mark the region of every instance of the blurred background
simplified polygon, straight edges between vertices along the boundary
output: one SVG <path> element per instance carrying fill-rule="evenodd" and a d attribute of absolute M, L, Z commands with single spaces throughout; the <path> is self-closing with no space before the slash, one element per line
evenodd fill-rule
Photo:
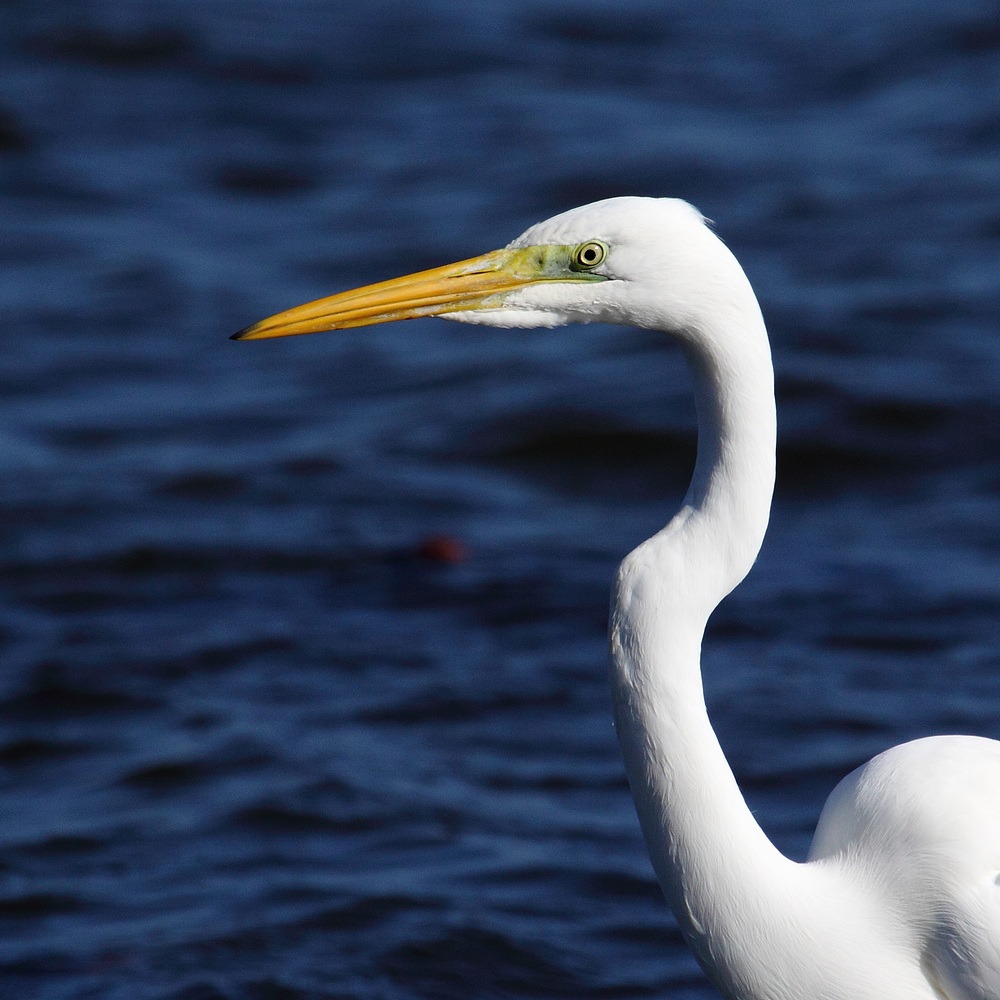
<path fill-rule="evenodd" d="M 496 249 L 539 218 L 617 193 L 683 196 L 712 218 L 755 282 L 773 337 L 780 411 L 779 480 L 772 529 L 754 573 L 716 614 L 706 646 L 706 688 L 718 733 L 760 822 L 784 851 L 803 858 L 820 805 L 839 777 L 880 749 L 908 738 L 951 730 L 1000 737 L 1000 315 L 1000 24 L 994 3 L 573 0 L 270 2 L 266 0 L 4 0 L 0 5 L 0 468 L 0 993 L 23 1000 L 449 1000 L 453 998 L 708 998 L 714 995 L 681 942 L 646 861 L 612 729 L 605 672 L 607 587 L 620 556 L 665 522 L 683 493 L 694 450 L 693 413 L 681 359 L 661 335 L 603 327 L 508 332 L 430 321 L 264 343 L 230 344 L 228 334 L 267 314 L 343 288 Z"/>

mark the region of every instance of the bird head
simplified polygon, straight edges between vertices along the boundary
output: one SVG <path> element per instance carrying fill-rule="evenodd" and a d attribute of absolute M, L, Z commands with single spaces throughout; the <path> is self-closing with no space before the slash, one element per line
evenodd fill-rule
<path fill-rule="evenodd" d="M 701 257 L 700 243 L 709 233 L 700 214 L 687 203 L 674 199 L 621 197 L 577 208 L 533 226 L 506 247 L 471 259 L 350 290 L 282 312 L 238 332 L 232 339 L 249 340 L 344 329 L 418 317 L 435 316 L 468 323 L 505 327 L 551 327 L 573 322 L 608 322 L 663 328 L 665 300 L 682 326 L 683 296 L 670 298 L 670 289 L 685 289 L 691 282 L 675 279 Z"/>

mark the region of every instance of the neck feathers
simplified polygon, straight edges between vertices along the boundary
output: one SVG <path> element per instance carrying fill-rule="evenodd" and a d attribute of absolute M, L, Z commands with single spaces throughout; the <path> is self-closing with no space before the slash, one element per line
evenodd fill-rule
<path fill-rule="evenodd" d="M 693 375 L 699 428 L 697 465 L 681 512 L 663 529 L 632 552 L 620 565 L 612 611 L 612 684 L 617 728 L 640 820 L 658 879 L 688 940 L 707 968 L 712 966 L 711 948 L 728 933 L 725 925 L 745 919 L 734 883 L 744 891 L 746 905 L 768 896 L 759 883 L 788 863 L 771 845 L 748 810 L 706 715 L 701 681 L 700 648 L 707 619 L 719 602 L 743 579 L 757 556 L 767 525 L 774 478 L 775 422 L 772 369 L 765 327 L 750 286 L 726 249 L 719 244 L 728 298 L 695 315 L 679 334 Z"/>

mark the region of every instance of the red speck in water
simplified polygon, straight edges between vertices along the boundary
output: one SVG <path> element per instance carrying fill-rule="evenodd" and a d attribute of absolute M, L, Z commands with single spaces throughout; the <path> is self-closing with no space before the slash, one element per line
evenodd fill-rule
<path fill-rule="evenodd" d="M 421 557 L 432 561 L 455 565 L 465 562 L 471 556 L 467 545 L 461 540 L 454 536 L 439 534 L 426 536 L 417 547 L 417 554 Z"/>

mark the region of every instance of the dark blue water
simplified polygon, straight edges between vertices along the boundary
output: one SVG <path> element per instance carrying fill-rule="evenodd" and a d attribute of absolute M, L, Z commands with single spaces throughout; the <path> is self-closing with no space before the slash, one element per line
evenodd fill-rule
<path fill-rule="evenodd" d="M 781 421 L 778 497 L 769 537 L 755 572 L 718 612 L 706 648 L 706 681 L 715 725 L 759 819 L 781 848 L 801 858 L 823 798 L 841 775 L 886 745 L 947 730 L 1000 737 L 1000 22 L 991 3 L 591 3 L 200 0 L 0 4 L 0 394 L 0 994 L 21 1000 L 449 1000 L 453 998 L 710 998 L 713 994 L 680 941 L 645 859 L 609 718 L 604 638 L 608 583 L 618 558 L 666 520 L 683 491 L 693 452 L 693 415 L 681 359 L 657 335 L 604 327 L 509 333 L 430 321 L 262 344 L 230 344 L 227 334 L 273 311 L 358 283 L 487 251 L 570 205 L 623 193 L 682 195 L 711 216 L 757 286 L 774 339 Z"/>

